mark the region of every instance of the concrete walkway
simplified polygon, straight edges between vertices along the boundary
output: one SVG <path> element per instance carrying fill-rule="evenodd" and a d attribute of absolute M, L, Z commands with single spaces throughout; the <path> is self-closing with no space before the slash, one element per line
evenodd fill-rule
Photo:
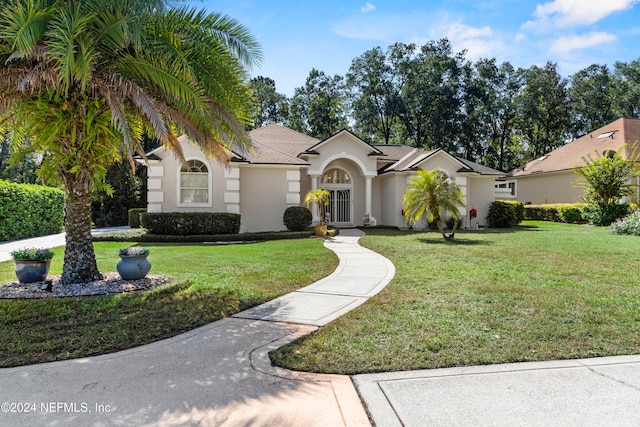
<path fill-rule="evenodd" d="M 272 367 L 267 353 L 309 333 L 349 310 L 361 304 L 381 290 L 393 277 L 395 270 L 392 264 L 383 257 L 359 246 L 357 241 L 363 233 L 357 230 L 344 230 L 339 236 L 324 243 L 340 257 L 339 266 L 333 274 L 305 288 L 266 304 L 167 340 L 113 354 L 74 360 L 0 370 L 0 402 L 18 405 L 19 412 L 0 411 L 0 426 L 68 426 L 111 425 L 136 426 L 147 425 L 180 426 L 369 426 L 369 420 L 352 382 L 349 376 L 298 373 Z M 29 402 L 28 413 L 23 406 Z"/>
<path fill-rule="evenodd" d="M 362 303 L 383 288 L 394 275 L 394 267 L 388 260 L 358 245 L 357 241 L 362 234 L 356 230 L 343 230 L 341 235 L 324 243 L 339 254 L 340 264 L 333 274 L 303 289 L 260 306 L 167 340 L 109 355 L 0 370 L 0 426 L 284 426 L 368 426 L 370 417 L 377 427 L 411 426 L 640 426 L 640 355 L 560 361 L 521 363 L 361 375 L 349 376 L 296 373 L 271 366 L 267 353 L 309 333 Z"/>

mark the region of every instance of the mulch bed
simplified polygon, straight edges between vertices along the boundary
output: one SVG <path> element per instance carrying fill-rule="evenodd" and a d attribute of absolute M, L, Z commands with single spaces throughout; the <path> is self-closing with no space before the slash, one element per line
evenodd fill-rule
<path fill-rule="evenodd" d="M 148 290 L 153 288 L 171 283 L 171 279 L 156 275 L 147 275 L 145 278 L 137 280 L 123 280 L 118 273 L 110 272 L 102 273 L 104 279 L 88 283 L 83 283 L 67 285 L 61 285 L 59 276 L 52 276 L 48 277 L 47 281 L 30 283 L 25 284 L 17 282 L 13 282 L 5 284 L 0 284 L 0 299 L 25 299 L 59 297 L 72 297 L 113 294 L 143 290 Z M 50 291 L 45 289 L 50 285 Z"/>

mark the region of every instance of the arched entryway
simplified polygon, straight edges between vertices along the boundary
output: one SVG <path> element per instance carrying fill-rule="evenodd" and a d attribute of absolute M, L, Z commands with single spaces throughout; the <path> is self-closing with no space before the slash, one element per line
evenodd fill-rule
<path fill-rule="evenodd" d="M 343 169 L 338 167 L 334 167 L 327 170 L 322 176 L 320 186 L 331 193 L 329 204 L 325 209 L 325 214 L 330 224 L 337 226 L 349 226 L 353 225 L 353 182 L 349 173 Z"/>

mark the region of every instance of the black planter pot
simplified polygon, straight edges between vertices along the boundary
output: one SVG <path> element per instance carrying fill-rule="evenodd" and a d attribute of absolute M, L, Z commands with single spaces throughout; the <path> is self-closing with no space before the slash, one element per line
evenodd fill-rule
<path fill-rule="evenodd" d="M 48 274 L 51 260 L 37 260 L 15 259 L 15 269 L 17 278 L 20 283 L 30 283 L 44 281 Z"/>

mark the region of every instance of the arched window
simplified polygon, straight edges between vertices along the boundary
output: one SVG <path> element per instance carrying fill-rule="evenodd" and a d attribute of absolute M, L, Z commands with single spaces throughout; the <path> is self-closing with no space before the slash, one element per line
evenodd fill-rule
<path fill-rule="evenodd" d="M 182 168 L 180 174 L 180 203 L 187 204 L 196 204 L 209 203 L 209 172 L 207 166 L 202 162 L 198 160 L 190 160 Z"/>
<path fill-rule="evenodd" d="M 329 170 L 323 175 L 322 179 L 322 183 L 329 184 L 351 184 L 350 176 L 343 169 L 334 168 Z"/>

